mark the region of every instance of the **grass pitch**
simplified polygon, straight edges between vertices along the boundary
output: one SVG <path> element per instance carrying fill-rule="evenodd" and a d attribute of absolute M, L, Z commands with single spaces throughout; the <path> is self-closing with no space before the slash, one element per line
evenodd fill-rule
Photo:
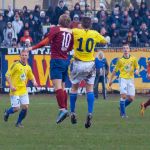
<path fill-rule="evenodd" d="M 27 118 L 23 121 L 25 128 L 21 129 L 15 127 L 15 122 L 18 116 L 18 112 L 10 117 L 9 120 L 6 124 L 3 120 L 3 113 L 4 109 L 10 107 L 9 100 L 9 95 L 0 95 L 0 113 L 1 117 L 0 126 L 0 150 L 65 150 L 150 150 L 150 143 L 149 145 L 150 137 L 150 110 L 147 109 L 144 117 L 141 117 L 139 113 L 139 104 L 143 101 L 147 100 L 149 98 L 145 96 L 137 96 L 135 101 L 127 108 L 128 119 L 121 119 L 119 115 L 118 104 L 119 95 L 109 95 L 107 102 L 101 99 L 95 101 L 95 111 L 91 128 L 87 129 L 84 128 L 84 124 L 86 115 L 87 107 L 86 103 L 85 96 L 79 96 L 77 103 L 77 114 L 78 122 L 75 126 L 70 123 L 70 118 L 68 118 L 58 125 L 55 122 L 58 111 L 57 106 L 54 95 L 38 95 L 30 96 L 30 106 Z"/>

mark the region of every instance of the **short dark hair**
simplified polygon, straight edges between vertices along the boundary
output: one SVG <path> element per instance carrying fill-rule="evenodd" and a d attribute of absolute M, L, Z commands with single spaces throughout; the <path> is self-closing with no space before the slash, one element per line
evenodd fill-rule
<path fill-rule="evenodd" d="M 90 14 L 86 14 L 82 17 L 81 22 L 81 23 L 84 29 L 85 28 L 86 29 L 91 28 L 92 24 L 91 14 L 90 16 Z"/>

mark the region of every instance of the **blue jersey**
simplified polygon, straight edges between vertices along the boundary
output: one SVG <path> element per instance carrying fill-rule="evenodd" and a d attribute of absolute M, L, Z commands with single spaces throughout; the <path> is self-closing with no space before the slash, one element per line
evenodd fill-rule
<path fill-rule="evenodd" d="M 101 59 L 96 58 L 95 61 L 95 65 L 96 69 L 100 69 L 104 67 L 106 68 L 106 59 L 105 58 Z"/>

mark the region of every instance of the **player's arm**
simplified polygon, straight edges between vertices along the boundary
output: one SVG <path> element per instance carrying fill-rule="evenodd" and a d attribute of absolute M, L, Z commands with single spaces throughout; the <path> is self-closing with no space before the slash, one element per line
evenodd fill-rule
<path fill-rule="evenodd" d="M 32 81 L 32 83 L 36 88 L 38 85 L 36 81 L 32 71 L 30 67 L 28 74 L 27 75 L 28 79 Z"/>
<path fill-rule="evenodd" d="M 136 58 L 134 62 L 135 70 L 135 74 L 138 75 L 139 73 L 139 67 L 137 59 Z"/>
<path fill-rule="evenodd" d="M 5 75 L 6 79 L 6 80 L 8 83 L 11 90 L 12 91 L 16 91 L 16 89 L 13 85 L 11 79 L 11 75 L 16 71 L 15 68 L 15 64 L 13 64 L 8 70 Z"/>
<path fill-rule="evenodd" d="M 105 37 L 100 34 L 97 32 L 97 43 L 104 44 L 104 45 L 108 43 L 108 42 Z"/>
<path fill-rule="evenodd" d="M 40 42 L 34 46 L 33 47 L 29 47 L 27 50 L 29 51 L 32 50 L 43 47 L 44 46 L 49 44 L 50 42 L 48 37 L 45 38 Z"/>

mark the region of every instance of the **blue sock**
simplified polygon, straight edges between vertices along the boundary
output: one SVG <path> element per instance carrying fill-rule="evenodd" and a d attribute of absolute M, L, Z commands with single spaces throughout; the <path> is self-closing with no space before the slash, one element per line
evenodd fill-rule
<path fill-rule="evenodd" d="M 77 98 L 77 93 L 70 93 L 70 110 L 71 112 L 75 112 L 75 106 Z"/>
<path fill-rule="evenodd" d="M 10 107 L 7 111 L 8 116 L 9 115 L 14 113 L 14 111 L 13 107 Z"/>
<path fill-rule="evenodd" d="M 94 93 L 93 92 L 89 92 L 87 93 L 87 97 L 88 109 L 88 113 L 92 113 L 93 112 L 94 104 Z"/>
<path fill-rule="evenodd" d="M 26 109 L 22 109 L 19 114 L 18 121 L 17 119 L 17 124 L 21 123 L 22 121 L 25 117 L 27 113 L 27 110 Z"/>
<path fill-rule="evenodd" d="M 132 101 L 128 100 L 127 98 L 125 101 L 125 108 L 126 106 L 127 108 L 128 104 L 129 106 Z"/>
<path fill-rule="evenodd" d="M 120 115 L 122 116 L 126 115 L 125 108 L 125 100 L 121 98 L 120 101 Z"/>

